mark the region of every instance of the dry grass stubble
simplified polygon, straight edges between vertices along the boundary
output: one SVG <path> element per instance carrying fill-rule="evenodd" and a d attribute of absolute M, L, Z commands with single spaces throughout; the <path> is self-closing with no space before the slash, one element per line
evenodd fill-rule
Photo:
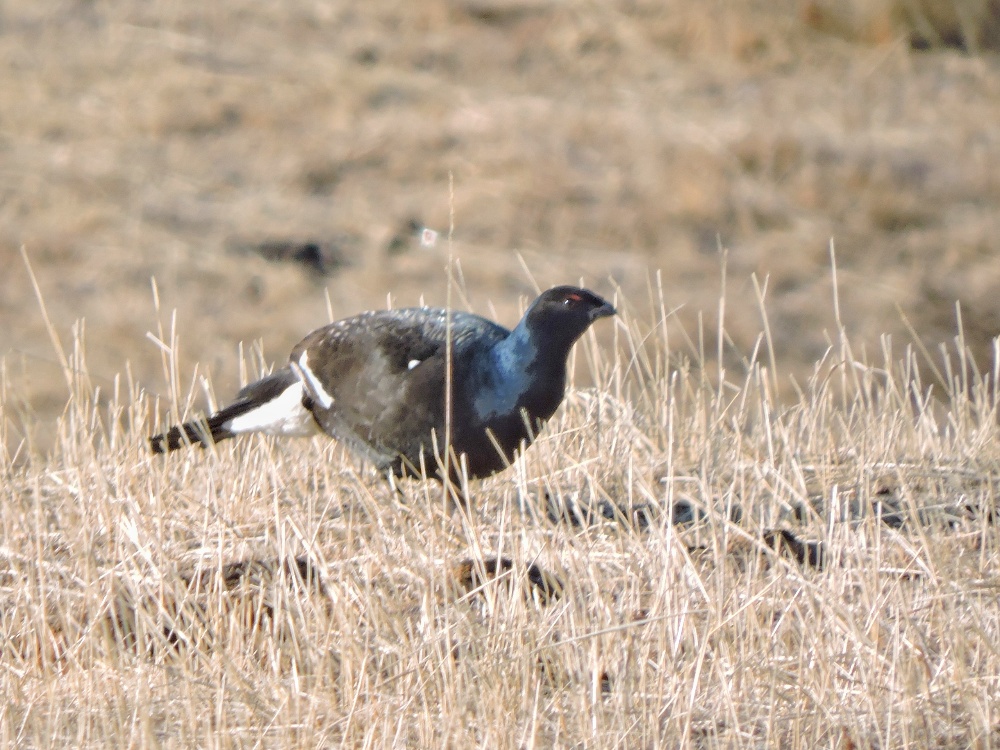
<path fill-rule="evenodd" d="M 401 503 L 370 470 L 356 466 L 331 441 L 242 440 L 165 459 L 145 453 L 154 405 L 125 381 L 99 408 L 77 353 L 70 360 L 72 392 L 55 451 L 48 458 L 3 463 L 0 568 L 0 732 L 4 744 L 23 746 L 331 746 L 680 746 L 884 747 L 995 744 L 1000 628 L 993 504 L 997 469 L 996 370 L 978 376 L 954 355 L 933 385 L 920 379 L 917 354 L 885 348 L 883 362 L 859 361 L 844 338 L 834 344 L 792 406 L 777 404 L 766 337 L 741 375 L 708 378 L 698 346 L 667 340 L 666 307 L 655 293 L 648 307 L 662 312 L 647 322 L 624 315 L 611 350 L 586 342 L 576 353 L 599 386 L 572 392 L 545 435 L 515 468 L 477 487 L 473 514 L 448 514 L 437 485 L 412 483 Z M 560 502 L 611 503 L 619 513 L 580 524 L 536 513 L 543 490 Z M 821 570 L 770 550 L 776 535 L 818 542 Z M 540 596 L 528 563 L 559 585 L 555 597 Z M 498 556 L 516 562 L 484 570 Z"/>

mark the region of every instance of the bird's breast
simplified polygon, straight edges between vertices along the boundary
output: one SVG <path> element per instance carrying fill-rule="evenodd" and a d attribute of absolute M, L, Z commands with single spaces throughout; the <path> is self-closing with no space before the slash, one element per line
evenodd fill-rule
<path fill-rule="evenodd" d="M 476 418 L 485 423 L 514 418 L 522 422 L 524 411 L 534 420 L 547 420 L 558 407 L 563 397 L 565 381 L 564 373 L 526 372 L 510 373 L 491 371 L 475 386 L 472 402 Z"/>
<path fill-rule="evenodd" d="M 525 389 L 511 379 L 493 378 L 485 378 L 483 383 L 479 384 L 472 399 L 476 417 L 480 420 L 486 421 L 516 411 Z"/>

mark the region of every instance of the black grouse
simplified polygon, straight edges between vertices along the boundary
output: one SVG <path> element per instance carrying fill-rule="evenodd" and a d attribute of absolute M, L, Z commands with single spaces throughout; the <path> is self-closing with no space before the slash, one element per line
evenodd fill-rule
<path fill-rule="evenodd" d="M 450 316 L 452 380 L 451 445 L 456 455 L 464 455 L 469 479 L 490 476 L 511 464 L 521 446 L 529 444 L 560 405 L 564 394 L 567 358 L 572 346 L 595 320 L 616 314 L 613 306 L 591 291 L 573 286 L 558 286 L 538 296 L 513 331 L 472 313 L 425 307 L 366 312 L 314 330 L 291 351 L 289 365 L 241 389 L 234 402 L 203 421 L 192 421 L 149 439 L 154 453 L 171 451 L 192 443 L 216 442 L 247 431 L 286 436 L 309 436 L 321 430 L 396 476 L 426 474 L 441 479 L 437 450 L 443 449 L 446 424 L 447 329 Z M 451 477 L 456 481 L 462 473 L 452 464 Z"/>

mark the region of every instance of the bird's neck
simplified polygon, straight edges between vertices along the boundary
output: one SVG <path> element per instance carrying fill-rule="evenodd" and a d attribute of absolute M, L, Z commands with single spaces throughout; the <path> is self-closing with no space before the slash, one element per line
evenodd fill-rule
<path fill-rule="evenodd" d="M 490 352 L 490 366 L 493 384 L 487 395 L 482 395 L 478 404 L 481 413 L 502 413 L 519 408 L 524 408 L 537 417 L 547 419 L 558 405 L 562 398 L 566 372 L 566 352 L 560 347 L 549 348 L 539 341 L 522 321 L 506 338 L 495 345 Z"/>
<path fill-rule="evenodd" d="M 493 365 L 498 373 L 503 379 L 520 377 L 538 356 L 538 348 L 529 331 L 522 321 L 508 336 L 494 346 L 492 354 Z"/>

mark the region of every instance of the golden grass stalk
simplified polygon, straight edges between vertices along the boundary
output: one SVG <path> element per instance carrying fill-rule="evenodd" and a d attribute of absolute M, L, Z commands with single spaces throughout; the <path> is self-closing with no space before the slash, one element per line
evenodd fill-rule
<path fill-rule="evenodd" d="M 428 485 L 404 484 L 405 501 L 329 440 L 281 442 L 255 437 L 163 459 L 145 451 L 159 405 L 125 376 L 107 393 L 88 385 L 81 324 L 65 359 L 71 394 L 53 453 L 15 462 L 5 454 L 0 489 L 0 741 L 7 745 L 100 747 L 252 745 L 310 747 L 869 747 L 986 746 L 999 742 L 1000 606 L 996 588 L 997 364 L 980 373 L 966 355 L 961 337 L 931 365 L 928 356 L 885 339 L 873 362 L 854 348 L 842 327 L 792 404 L 774 400 L 780 372 L 766 329 L 740 370 L 712 371 L 703 337 L 675 329 L 660 278 L 650 284 L 652 317 L 638 317 L 625 303 L 610 346 L 588 335 L 579 353 L 593 387 L 575 386 L 538 443 L 509 472 L 474 486 L 475 514 L 450 515 Z M 187 412 L 173 330 L 164 349 L 174 417 Z M 597 512 L 550 515 L 548 503 Z M 822 553 L 822 562 L 795 554 L 796 543 Z M 722 320 L 713 359 L 728 345 Z M 4 385 L 2 409 L 16 400 Z M 757 288 L 764 316 L 766 282 Z"/>

